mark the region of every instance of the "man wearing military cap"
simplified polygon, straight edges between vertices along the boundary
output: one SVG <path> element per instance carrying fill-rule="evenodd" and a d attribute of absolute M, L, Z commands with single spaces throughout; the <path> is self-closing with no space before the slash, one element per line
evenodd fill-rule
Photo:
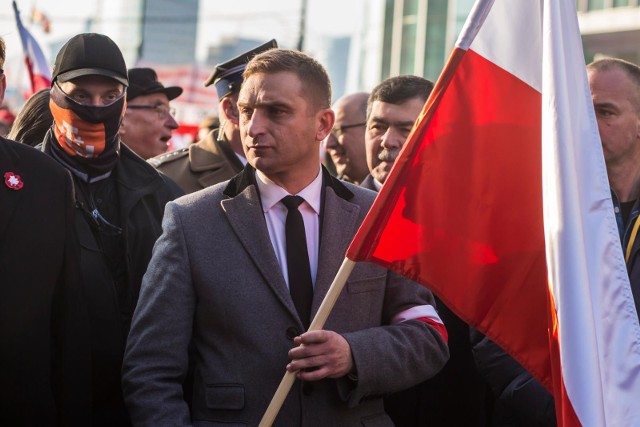
<path fill-rule="evenodd" d="M 148 160 L 152 165 L 173 179 L 187 194 L 229 179 L 242 170 L 246 163 L 239 134 L 239 117 L 236 105 L 242 81 L 242 75 L 248 61 L 257 54 L 278 46 L 276 41 L 272 40 L 222 64 L 218 64 L 203 85 L 208 86 L 214 83 L 219 101 L 218 106 L 220 121 L 220 128 L 209 133 L 204 139 L 187 147 L 160 155 Z"/>
<path fill-rule="evenodd" d="M 181 95 L 184 90 L 179 86 L 166 87 L 158 80 L 156 72 L 150 68 L 132 68 L 128 70 L 129 84 L 127 91 L 127 107 L 119 132 L 123 142 L 137 154 L 145 160 L 167 152 L 168 142 L 171 138 L 173 130 L 179 126 L 174 117 L 174 112 L 170 105 L 170 101 Z"/>

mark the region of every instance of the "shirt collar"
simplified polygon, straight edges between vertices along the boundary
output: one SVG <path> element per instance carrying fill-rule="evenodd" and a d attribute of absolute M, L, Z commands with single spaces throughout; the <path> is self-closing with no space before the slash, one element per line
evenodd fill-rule
<path fill-rule="evenodd" d="M 378 192 L 381 190 L 383 184 L 378 181 L 378 180 L 374 178 L 373 181 L 374 186 Z"/>
<path fill-rule="evenodd" d="M 267 177 L 260 171 L 256 169 L 256 181 L 262 204 L 263 212 L 267 212 L 284 197 L 290 194 L 286 190 L 279 186 Z M 320 173 L 321 168 L 313 181 L 296 195 L 301 196 L 310 207 L 314 210 L 316 214 L 320 214 L 322 183 L 322 173 Z"/>

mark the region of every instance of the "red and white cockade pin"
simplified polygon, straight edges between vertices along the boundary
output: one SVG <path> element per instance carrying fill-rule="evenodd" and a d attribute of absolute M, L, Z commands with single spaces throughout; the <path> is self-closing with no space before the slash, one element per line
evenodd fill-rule
<path fill-rule="evenodd" d="M 12 172 L 7 172 L 4 174 L 5 184 L 6 186 L 11 189 L 16 190 L 20 190 L 23 186 L 24 184 L 19 175 L 16 174 Z"/>

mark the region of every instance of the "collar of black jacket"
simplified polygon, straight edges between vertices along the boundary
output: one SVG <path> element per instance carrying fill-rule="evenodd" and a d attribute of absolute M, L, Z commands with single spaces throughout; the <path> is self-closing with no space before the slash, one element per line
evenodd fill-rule
<path fill-rule="evenodd" d="M 247 187 L 251 185 L 256 185 L 255 178 L 255 169 L 248 163 L 243 170 L 229 181 L 223 192 L 227 197 L 234 197 L 241 193 Z M 331 175 L 325 167 L 321 166 L 323 177 L 323 185 L 332 188 L 337 195 L 345 200 L 349 200 L 353 197 L 353 193 L 339 180 Z"/>

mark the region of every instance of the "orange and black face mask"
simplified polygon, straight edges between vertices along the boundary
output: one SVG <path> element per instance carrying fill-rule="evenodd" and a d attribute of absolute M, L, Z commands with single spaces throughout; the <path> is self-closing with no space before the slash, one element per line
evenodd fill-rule
<path fill-rule="evenodd" d="M 54 131 L 56 139 L 63 150 L 70 156 L 78 156 L 89 159 L 96 158 L 109 149 L 109 145 L 119 141 L 118 134 L 119 127 L 125 110 L 126 100 L 125 93 L 113 103 L 105 106 L 92 106 L 79 104 L 60 89 L 56 82 L 51 90 L 50 108 L 54 118 Z"/>
<path fill-rule="evenodd" d="M 125 94 L 109 105 L 101 106 L 92 106 L 79 104 L 60 89 L 55 82 L 51 90 L 50 107 L 54 120 L 52 142 L 58 154 L 66 158 L 67 162 L 91 174 L 108 171 L 114 167 L 119 154 L 120 142 L 118 132 L 126 105 L 126 98 Z"/>

